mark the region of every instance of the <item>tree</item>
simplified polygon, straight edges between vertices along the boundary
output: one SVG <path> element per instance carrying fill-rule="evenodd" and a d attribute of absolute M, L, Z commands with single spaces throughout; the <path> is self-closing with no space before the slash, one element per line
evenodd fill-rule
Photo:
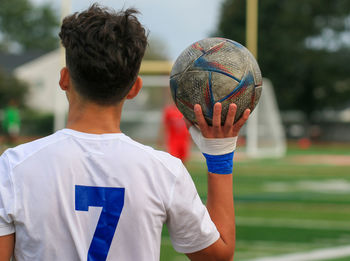
<path fill-rule="evenodd" d="M 13 76 L 9 74 L 4 73 L 1 69 L 0 72 L 0 110 L 8 105 L 10 101 L 16 101 L 16 102 L 19 106 L 23 106 L 24 104 L 25 97 L 28 89 L 26 84 L 20 81 Z"/>
<path fill-rule="evenodd" d="M 58 47 L 58 38 L 57 33 L 59 21 L 56 15 L 52 9 L 48 4 L 40 6 L 33 6 L 29 0 L 0 0 L 0 49 L 7 51 L 12 47 L 17 45 L 22 50 L 44 50 L 49 51 Z"/>
<path fill-rule="evenodd" d="M 148 44 L 144 57 L 145 60 L 168 60 L 167 49 L 166 43 L 160 38 L 156 37 L 151 37 Z"/>
<path fill-rule="evenodd" d="M 287 0 L 260 0 L 259 5 L 258 60 L 263 76 L 271 79 L 274 85 L 280 109 L 300 109 L 310 118 L 313 111 L 327 107 L 335 108 L 350 100 L 350 67 L 348 63 L 350 59 L 350 48 L 346 44 L 346 34 L 349 38 L 350 22 L 350 1 L 344 0 L 326 0 L 322 1 L 316 0 L 293 1 Z M 245 44 L 246 0 L 225 0 L 221 8 L 221 16 L 216 35 L 232 39 Z"/>

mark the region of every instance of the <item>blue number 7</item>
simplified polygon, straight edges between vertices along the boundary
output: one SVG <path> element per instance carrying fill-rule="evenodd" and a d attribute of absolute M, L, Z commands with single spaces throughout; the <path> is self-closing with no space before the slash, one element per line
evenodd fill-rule
<path fill-rule="evenodd" d="M 124 203 L 125 188 L 100 187 L 86 186 L 75 185 L 75 210 L 80 211 L 88 211 L 89 206 L 102 207 L 102 211 L 98 221 L 96 229 L 91 243 L 89 248 L 87 261 L 102 261 L 106 260 L 113 237 L 122 211 Z"/>

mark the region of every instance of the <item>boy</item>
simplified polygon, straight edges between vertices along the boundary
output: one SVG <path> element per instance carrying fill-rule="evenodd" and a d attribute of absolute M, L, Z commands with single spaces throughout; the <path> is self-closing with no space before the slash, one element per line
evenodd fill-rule
<path fill-rule="evenodd" d="M 232 186 L 232 159 L 236 136 L 249 115 L 248 109 L 241 120 L 233 125 L 236 106 L 231 105 L 224 127 L 220 124 L 221 104 L 215 104 L 212 128 L 206 124 L 199 105 L 195 106 L 199 129 L 187 123 L 194 138 L 207 157 L 208 171 L 208 200 L 206 208 L 201 202 L 191 178 L 181 161 L 167 154 L 135 142 L 121 132 L 119 126 L 124 100 L 134 98 L 142 87 L 142 79 L 137 75 L 147 43 L 145 31 L 135 16 L 136 11 L 132 9 L 116 13 L 93 4 L 88 10 L 65 17 L 59 34 L 66 51 L 66 66 L 61 70 L 60 87 L 66 94 L 69 104 L 68 120 L 66 128 L 42 139 L 7 150 L 0 158 L 0 260 L 9 260 L 13 253 L 17 261 L 64 260 L 159 260 L 162 225 L 166 223 L 175 249 L 186 254 L 192 260 L 232 260 L 235 240 L 235 231 Z"/>

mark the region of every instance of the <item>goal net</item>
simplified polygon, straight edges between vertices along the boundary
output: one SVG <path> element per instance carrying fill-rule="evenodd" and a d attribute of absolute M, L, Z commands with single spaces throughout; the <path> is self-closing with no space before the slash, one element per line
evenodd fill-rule
<path fill-rule="evenodd" d="M 281 157 L 285 155 L 286 151 L 286 141 L 285 134 L 280 115 L 271 81 L 265 78 L 264 77 L 262 92 L 259 102 L 249 119 L 246 126 L 246 152 L 248 156 L 256 158 L 269 157 Z"/>

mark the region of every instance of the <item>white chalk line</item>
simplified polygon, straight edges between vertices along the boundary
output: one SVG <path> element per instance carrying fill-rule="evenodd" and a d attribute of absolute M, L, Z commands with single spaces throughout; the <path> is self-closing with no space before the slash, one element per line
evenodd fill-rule
<path fill-rule="evenodd" d="M 340 246 L 338 247 L 312 250 L 298 253 L 287 254 L 285 255 L 274 256 L 259 258 L 251 259 L 248 261 L 319 261 L 326 260 L 332 258 L 340 258 L 350 256 L 350 246 Z"/>
<path fill-rule="evenodd" d="M 250 217 L 236 216 L 236 225 L 255 226 L 281 227 L 290 228 L 301 228 L 310 229 L 329 230 L 338 229 L 348 231 L 350 231 L 350 222 L 342 221 L 313 220 L 299 219 L 265 218 L 254 217 Z"/>

